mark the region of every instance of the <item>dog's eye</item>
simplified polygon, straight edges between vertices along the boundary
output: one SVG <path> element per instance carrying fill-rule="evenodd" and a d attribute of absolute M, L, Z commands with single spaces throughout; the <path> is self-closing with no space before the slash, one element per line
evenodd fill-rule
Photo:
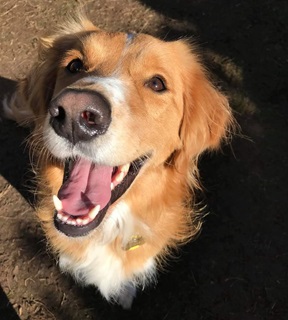
<path fill-rule="evenodd" d="M 83 62 L 79 59 L 75 59 L 73 60 L 68 64 L 66 68 L 69 72 L 74 73 L 76 73 L 84 70 L 84 67 Z"/>
<path fill-rule="evenodd" d="M 166 90 L 166 87 L 163 79 L 157 76 L 154 77 L 150 79 L 150 80 L 146 82 L 146 86 L 153 90 L 153 91 L 157 92 L 161 92 Z"/>

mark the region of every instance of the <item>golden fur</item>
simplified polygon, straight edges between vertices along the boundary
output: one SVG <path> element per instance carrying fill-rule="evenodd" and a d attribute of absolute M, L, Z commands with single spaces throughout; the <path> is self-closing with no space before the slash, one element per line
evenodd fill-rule
<path fill-rule="evenodd" d="M 37 214 L 53 249 L 58 255 L 68 257 L 70 262 L 69 269 L 75 275 L 79 264 L 84 263 L 88 253 L 87 248 L 94 244 L 105 247 L 106 252 L 121 265 L 122 282 L 137 284 L 138 274 L 151 259 L 158 261 L 166 256 L 170 248 L 192 238 L 199 230 L 201 223 L 191 205 L 193 201 L 193 190 L 198 187 L 198 176 L 197 161 L 200 154 L 206 150 L 217 149 L 223 139 L 227 138 L 233 121 L 227 99 L 211 84 L 195 50 L 184 40 L 165 42 L 144 34 L 135 35 L 131 43 L 127 43 L 127 35 L 123 33 L 110 33 L 100 30 L 85 18 L 80 18 L 76 21 L 70 22 L 55 35 L 41 41 L 38 60 L 26 78 L 20 82 L 18 90 L 10 104 L 10 112 L 18 122 L 24 121 L 32 123 L 34 128 L 30 139 L 32 152 L 36 163 L 39 199 Z M 53 150 L 46 144 L 44 127 L 49 101 L 67 87 L 75 85 L 82 86 L 81 79 L 89 74 L 104 78 L 117 76 L 125 86 L 124 95 L 125 101 L 112 101 L 112 109 L 113 125 L 111 129 L 118 138 L 117 155 L 111 154 L 111 165 L 121 165 L 131 161 L 145 154 L 151 154 L 135 180 L 122 196 L 110 207 L 101 225 L 86 236 L 73 239 L 57 231 L 53 223 L 54 207 L 52 198 L 58 191 L 62 183 L 64 162 L 58 151 Z M 150 91 L 144 84 L 146 80 L 156 74 L 160 74 L 165 78 L 168 90 L 164 95 Z M 69 62 L 77 58 L 83 60 L 87 70 L 72 77 L 63 71 Z M 146 242 L 134 250 L 123 250 L 131 236 L 140 234 Z M 123 288 L 117 293 L 105 293 L 96 282 L 104 296 L 114 298 L 127 307 L 118 296 L 123 293 Z M 107 88 L 99 86 L 92 89 L 107 95 Z M 118 205 L 124 218 L 114 223 L 113 218 L 117 220 Z M 129 214 L 123 210 L 129 207 Z M 118 102 L 122 108 L 115 106 Z"/>

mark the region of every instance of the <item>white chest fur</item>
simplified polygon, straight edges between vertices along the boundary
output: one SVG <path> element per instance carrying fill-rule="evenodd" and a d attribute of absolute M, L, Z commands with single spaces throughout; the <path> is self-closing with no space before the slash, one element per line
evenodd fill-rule
<path fill-rule="evenodd" d="M 130 308 L 135 295 L 137 286 L 143 286 L 155 278 L 156 264 L 153 257 L 149 259 L 140 270 L 136 270 L 132 275 L 128 276 L 125 272 L 122 260 L 112 252 L 109 247 L 109 243 L 115 239 L 120 233 L 123 239 L 129 239 L 133 234 L 134 226 L 139 223 L 131 214 L 127 205 L 123 203 L 119 203 L 105 222 L 103 229 L 104 236 L 103 241 L 95 243 L 91 238 L 91 243 L 83 255 L 83 259 L 79 262 L 64 254 L 59 255 L 59 264 L 61 269 L 72 274 L 76 280 L 85 285 L 95 285 L 106 299 L 116 301 L 125 308 Z"/>

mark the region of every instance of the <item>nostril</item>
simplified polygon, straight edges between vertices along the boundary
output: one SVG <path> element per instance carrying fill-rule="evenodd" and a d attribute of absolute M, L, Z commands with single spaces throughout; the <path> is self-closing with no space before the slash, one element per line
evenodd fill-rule
<path fill-rule="evenodd" d="M 66 115 L 64 108 L 60 106 L 59 108 L 58 106 L 58 113 L 57 118 L 59 121 L 63 121 L 65 119 Z"/>
<path fill-rule="evenodd" d="M 90 126 L 97 125 L 97 124 L 101 124 L 102 120 L 102 117 L 100 113 L 88 111 L 87 110 L 81 113 L 82 120 L 83 118 L 88 125 Z"/>
<path fill-rule="evenodd" d="M 86 140 L 98 135 L 104 134 L 107 130 L 111 121 L 111 112 L 109 106 L 105 104 L 104 100 L 98 100 L 96 105 L 95 101 L 94 104 L 89 106 L 83 111 L 79 115 L 79 128 L 86 134 L 85 139 L 82 133 L 82 139 Z"/>

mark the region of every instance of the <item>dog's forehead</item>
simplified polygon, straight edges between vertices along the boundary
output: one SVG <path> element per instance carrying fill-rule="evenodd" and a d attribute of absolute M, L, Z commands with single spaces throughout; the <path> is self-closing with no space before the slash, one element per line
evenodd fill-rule
<path fill-rule="evenodd" d="M 127 62 L 134 60 L 144 56 L 155 55 L 153 56 L 162 55 L 162 53 L 161 46 L 164 42 L 149 35 L 143 34 L 138 34 L 130 32 L 129 33 L 119 32 L 112 33 L 103 31 L 98 31 L 85 36 L 81 41 L 83 47 L 82 49 L 85 57 L 92 63 L 95 61 L 103 63 L 118 64 L 121 59 L 122 63 L 124 59 Z"/>

